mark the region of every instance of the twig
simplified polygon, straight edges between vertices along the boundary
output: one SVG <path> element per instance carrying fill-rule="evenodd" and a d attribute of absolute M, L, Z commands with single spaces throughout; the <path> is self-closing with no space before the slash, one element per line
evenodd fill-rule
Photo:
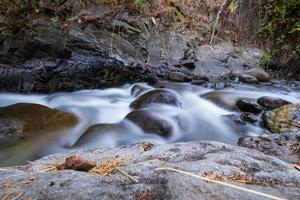
<path fill-rule="evenodd" d="M 159 171 L 171 171 L 175 172 L 189 176 L 200 179 L 206 181 L 214 183 L 225 186 L 233 188 L 250 193 L 254 194 L 268 198 L 275 200 L 287 200 L 283 198 L 282 198 L 267 194 L 260 192 L 245 188 L 235 185 L 224 182 L 213 180 L 206 177 L 201 176 L 191 173 L 185 171 L 172 168 L 168 167 L 164 168 L 158 168 L 154 170 Z"/>
<path fill-rule="evenodd" d="M 16 196 L 11 199 L 12 200 L 16 200 L 17 199 L 25 193 L 23 192 L 20 193 Z"/>
<path fill-rule="evenodd" d="M 122 170 L 118 167 L 115 168 L 121 173 L 126 176 L 130 179 L 137 183 L 138 183 L 138 180 L 124 171 Z"/>
<path fill-rule="evenodd" d="M 216 27 L 218 23 L 219 19 L 225 5 L 226 5 L 227 1 L 228 0 L 224 0 L 223 4 L 221 5 L 220 9 L 217 14 L 217 15 L 213 28 L 213 30 L 210 41 L 210 45 L 213 41 L 213 40 L 215 33 Z"/>

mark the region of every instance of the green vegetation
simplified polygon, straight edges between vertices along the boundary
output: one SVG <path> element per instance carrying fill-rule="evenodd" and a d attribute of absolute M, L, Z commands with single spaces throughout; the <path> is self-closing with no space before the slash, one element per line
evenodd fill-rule
<path fill-rule="evenodd" d="M 264 40 L 268 42 L 268 50 L 265 57 L 270 61 L 277 63 L 287 64 L 291 60 L 298 60 L 300 55 L 300 18 L 300 0 L 279 0 L 275 1 L 267 0 L 259 0 L 258 3 L 261 9 L 262 9 L 263 21 L 261 25 L 261 29 L 259 31 L 259 36 Z"/>

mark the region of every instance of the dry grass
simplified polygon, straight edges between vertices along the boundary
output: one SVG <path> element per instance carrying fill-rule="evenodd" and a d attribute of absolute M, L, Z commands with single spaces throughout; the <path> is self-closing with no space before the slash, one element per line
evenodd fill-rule
<path fill-rule="evenodd" d="M 113 173 L 120 167 L 124 166 L 125 159 L 118 157 L 119 158 L 111 159 L 107 160 L 100 164 L 95 167 L 89 171 L 90 173 L 105 176 L 109 176 Z"/>

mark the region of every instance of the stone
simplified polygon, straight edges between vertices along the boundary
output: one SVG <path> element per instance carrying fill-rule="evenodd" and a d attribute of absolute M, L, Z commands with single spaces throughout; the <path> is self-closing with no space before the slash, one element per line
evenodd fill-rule
<path fill-rule="evenodd" d="M 185 82 L 188 78 L 189 77 L 185 74 L 181 72 L 171 72 L 169 76 L 169 78 L 171 81 L 178 82 Z"/>
<path fill-rule="evenodd" d="M 75 116 L 69 113 L 63 112 L 58 110 L 52 109 L 42 105 L 36 104 L 20 103 L 0 108 L 0 143 L 5 143 L 14 141 L 14 140 L 37 134 L 37 133 L 41 134 L 40 131 L 44 129 L 50 128 L 51 126 L 63 128 L 65 126 L 71 126 L 76 124 L 78 120 Z"/>
<path fill-rule="evenodd" d="M 113 148 L 100 148 L 76 150 L 68 153 L 61 153 L 48 156 L 24 166 L 6 168 L 0 171 L 0 184 L 8 181 L 13 183 L 11 187 L 0 186 L 0 196 L 3 197 L 13 190 L 15 194 L 23 194 L 21 198 L 32 197 L 39 199 L 103 199 L 172 199 L 176 200 L 187 199 L 255 199 L 262 200 L 266 198 L 258 195 L 213 183 L 168 170 L 158 170 L 158 168 L 168 167 L 211 178 L 216 177 L 227 179 L 226 182 L 245 188 L 282 198 L 291 199 L 298 199 L 300 192 L 300 172 L 288 163 L 253 149 L 238 147 L 215 142 L 198 141 L 194 142 L 178 143 L 162 145 L 154 145 L 147 143 L 141 143 Z M 89 173 L 72 170 L 59 170 L 40 172 L 49 168 L 49 164 L 63 162 L 72 155 L 77 155 L 85 159 L 94 159 L 98 165 L 110 159 L 123 158 L 125 163 L 119 169 L 138 181 L 136 182 L 117 170 L 109 176 L 96 175 Z M 22 184 L 30 181 L 30 187 L 26 184 Z"/>
<path fill-rule="evenodd" d="M 178 96 L 175 92 L 165 89 L 156 89 L 145 93 L 144 94 L 140 96 L 130 104 L 130 107 L 134 109 L 138 109 L 143 108 L 155 103 L 162 104 L 166 104 L 178 107 L 182 106 Z"/>
<path fill-rule="evenodd" d="M 258 68 L 254 68 L 252 69 L 245 72 L 245 73 L 254 77 L 259 81 L 262 82 L 269 82 L 271 78 L 269 74 L 263 70 Z"/>
<path fill-rule="evenodd" d="M 236 106 L 243 112 L 248 112 L 257 114 L 262 112 L 262 108 L 257 104 L 246 100 L 240 99 L 236 102 Z"/>
<path fill-rule="evenodd" d="M 257 122 L 258 119 L 257 118 L 253 113 L 249 113 L 245 112 L 246 113 L 242 113 L 240 116 L 241 119 L 248 122 L 253 123 Z"/>
<path fill-rule="evenodd" d="M 246 74 L 240 74 L 239 76 L 239 80 L 244 83 L 251 84 L 258 84 L 259 82 L 256 78 L 250 75 Z"/>
<path fill-rule="evenodd" d="M 285 133 L 281 134 L 264 134 L 263 136 L 255 137 L 250 137 L 242 138 L 238 141 L 239 146 L 247 147 L 249 148 L 258 150 L 268 155 L 269 155 L 273 156 L 290 163 L 296 163 L 300 166 L 300 133 Z"/>
<path fill-rule="evenodd" d="M 300 103 L 296 103 L 298 104 L 291 104 L 282 106 L 272 111 L 264 112 L 263 115 L 263 120 L 265 127 L 269 129 L 271 132 L 275 133 L 292 132 L 297 133 L 295 132 L 300 132 Z"/>
<path fill-rule="evenodd" d="M 285 100 L 278 98 L 271 97 L 267 96 L 262 96 L 264 97 L 261 97 L 257 99 L 257 103 L 264 108 L 268 110 L 272 110 L 288 104 L 292 104 L 291 103 Z"/>
<path fill-rule="evenodd" d="M 154 133 L 163 136 L 170 136 L 173 130 L 172 123 L 165 118 L 162 117 L 162 116 L 148 110 L 136 110 L 131 112 L 124 118 L 131 121 L 137 125 L 141 128 L 147 133 Z"/>
<path fill-rule="evenodd" d="M 224 115 L 222 116 L 238 124 L 242 125 L 246 125 L 245 121 L 240 117 L 236 114 L 231 114 L 227 115 Z"/>
<path fill-rule="evenodd" d="M 191 60 L 183 60 L 181 63 L 183 66 L 191 70 L 195 69 L 196 65 L 195 67 L 195 62 Z"/>

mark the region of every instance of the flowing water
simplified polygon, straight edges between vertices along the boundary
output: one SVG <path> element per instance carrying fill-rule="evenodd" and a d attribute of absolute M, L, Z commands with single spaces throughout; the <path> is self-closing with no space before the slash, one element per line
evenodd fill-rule
<path fill-rule="evenodd" d="M 220 90 L 209 89 L 199 86 L 195 86 L 188 84 L 160 83 L 152 87 L 142 83 L 138 83 L 138 85 L 146 89 L 144 92 L 151 89 L 164 87 L 176 92 L 181 102 L 181 107 L 161 104 L 156 104 L 148 108 L 157 115 L 158 119 L 163 119 L 172 125 L 172 133 L 169 137 L 164 137 L 154 133 L 146 133 L 138 126 L 124 118 L 132 109 L 128 106 L 137 98 L 137 94 L 141 95 L 140 91 L 134 89 L 134 85 L 128 85 L 118 88 L 113 88 L 101 90 L 85 90 L 69 93 L 58 93 L 47 95 L 28 95 L 0 93 L 0 107 L 11 105 L 17 103 L 35 103 L 75 114 L 79 119 L 78 123 L 72 127 L 56 130 L 50 130 L 44 131 L 36 136 L 24 139 L 10 145 L 4 145 L 0 146 L 0 161 L 1 165 L 7 165 L 23 163 L 28 160 L 32 160 L 52 153 L 63 152 L 85 147 L 93 148 L 100 147 L 110 147 L 119 145 L 130 144 L 143 141 L 148 141 L 161 144 L 181 141 L 204 140 L 211 140 L 236 145 L 239 138 L 247 136 L 257 136 L 267 131 L 260 124 L 260 120 L 254 124 L 241 125 L 223 116 L 233 114 L 241 114 L 234 107 L 235 101 L 240 98 L 245 98 L 253 101 L 262 96 L 267 96 L 278 97 L 286 100 L 295 103 L 300 101 L 300 88 L 283 86 L 282 84 L 274 84 L 254 86 L 240 85 L 236 84 L 231 87 Z"/>

